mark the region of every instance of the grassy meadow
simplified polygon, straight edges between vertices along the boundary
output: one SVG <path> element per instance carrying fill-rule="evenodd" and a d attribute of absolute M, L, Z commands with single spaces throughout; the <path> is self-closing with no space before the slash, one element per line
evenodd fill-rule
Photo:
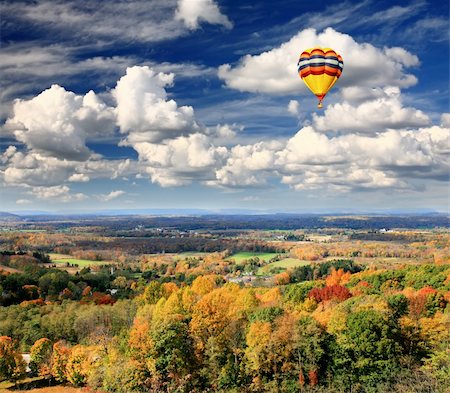
<path fill-rule="evenodd" d="M 279 261 L 274 262 L 270 263 L 269 264 L 258 269 L 257 275 L 263 275 L 270 274 L 271 270 L 274 268 L 280 268 L 285 270 L 291 268 L 308 265 L 312 263 L 311 261 L 302 260 L 293 258 L 286 258 Z"/>
<path fill-rule="evenodd" d="M 245 252 L 241 252 L 231 255 L 226 259 L 233 260 L 237 263 L 241 263 L 242 261 L 247 260 L 251 258 L 257 257 L 261 260 L 263 260 L 266 262 L 280 254 L 276 253 L 264 253 Z"/>

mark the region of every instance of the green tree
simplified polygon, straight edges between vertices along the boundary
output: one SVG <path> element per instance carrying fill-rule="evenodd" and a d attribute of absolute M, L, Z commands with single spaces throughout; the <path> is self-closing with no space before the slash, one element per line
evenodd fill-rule
<path fill-rule="evenodd" d="M 39 278 L 39 287 L 42 294 L 54 297 L 58 296 L 67 286 L 70 280 L 70 274 L 66 271 L 52 271 L 45 274 Z"/>
<path fill-rule="evenodd" d="M 368 391 L 377 391 L 377 386 L 383 383 L 389 383 L 395 376 L 400 367 L 400 357 L 402 353 L 400 342 L 399 330 L 395 323 L 392 319 L 380 312 L 373 310 L 365 310 L 351 313 L 347 320 L 346 327 L 336 338 L 336 343 L 332 346 L 333 352 L 332 372 L 335 376 L 335 381 L 339 385 L 343 385 L 346 390 L 356 389 L 359 385 Z"/>
<path fill-rule="evenodd" d="M 397 319 L 404 315 L 408 314 L 409 305 L 408 300 L 405 295 L 401 294 L 396 294 L 388 297 L 387 298 L 387 302 L 388 306 L 392 313 L 394 319 Z"/>
<path fill-rule="evenodd" d="M 156 374 L 160 382 L 172 384 L 176 386 L 189 374 L 193 371 L 195 365 L 194 350 L 193 342 L 189 334 L 188 326 L 184 321 L 168 320 L 157 324 L 156 326 L 152 326 L 151 332 L 151 336 L 153 343 L 150 355 L 155 361 Z"/>
<path fill-rule="evenodd" d="M 302 318 L 296 323 L 293 335 L 293 352 L 298 373 L 299 379 L 301 374 L 310 373 L 314 373 L 314 375 L 322 376 L 322 369 L 324 368 L 327 339 L 327 335 L 323 328 L 312 318 L 308 316 Z"/>

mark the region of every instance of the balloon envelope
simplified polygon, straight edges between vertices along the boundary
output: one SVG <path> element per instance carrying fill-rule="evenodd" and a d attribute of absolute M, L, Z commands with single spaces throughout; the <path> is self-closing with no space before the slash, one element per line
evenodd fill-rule
<path fill-rule="evenodd" d="M 342 57 L 330 48 L 320 48 L 318 47 L 305 50 L 301 54 L 297 65 L 299 75 L 306 85 L 319 100 L 318 108 L 321 108 L 323 99 L 328 92 L 333 86 L 341 75 L 343 68 L 343 62 Z"/>

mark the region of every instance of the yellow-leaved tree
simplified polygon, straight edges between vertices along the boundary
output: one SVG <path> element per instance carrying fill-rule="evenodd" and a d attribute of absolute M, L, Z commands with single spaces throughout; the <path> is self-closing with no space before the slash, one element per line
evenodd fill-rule
<path fill-rule="evenodd" d="M 47 378 L 51 377 L 52 373 L 52 365 L 51 365 L 53 349 L 53 343 L 47 338 L 41 338 L 36 341 L 31 348 L 30 353 L 30 362 L 29 366 L 33 374 L 35 374 Z"/>

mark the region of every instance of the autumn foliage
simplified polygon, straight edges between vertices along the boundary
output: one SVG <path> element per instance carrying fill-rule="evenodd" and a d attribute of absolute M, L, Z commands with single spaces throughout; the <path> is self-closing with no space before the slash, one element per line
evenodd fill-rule
<path fill-rule="evenodd" d="M 35 342 L 31 348 L 30 353 L 30 368 L 32 372 L 41 376 L 47 377 L 51 376 L 52 372 L 52 363 L 51 365 L 52 358 L 53 344 L 49 339 L 45 338 L 41 338 Z"/>
<path fill-rule="evenodd" d="M 0 336 L 0 381 L 6 380 L 10 380 L 14 381 L 24 376 L 25 372 L 25 363 L 16 348 L 14 342 L 10 337 L 6 336 Z"/>
<path fill-rule="evenodd" d="M 328 300 L 344 301 L 352 296 L 348 288 L 340 285 L 335 285 L 331 286 L 327 286 L 323 288 L 314 288 L 309 292 L 308 296 L 313 299 L 317 302 L 330 301 Z"/>
<path fill-rule="evenodd" d="M 52 374 L 57 381 L 63 382 L 67 381 L 67 374 L 66 369 L 69 358 L 71 353 L 71 349 L 67 344 L 62 341 L 58 341 L 53 345 L 52 360 L 51 358 L 52 368 Z"/>
<path fill-rule="evenodd" d="M 348 283 L 349 279 L 350 281 L 351 274 L 350 272 L 346 272 L 342 269 L 337 270 L 333 267 L 330 274 L 326 279 L 325 282 L 326 282 L 326 286 L 330 287 L 339 285 L 342 286 Z"/>

